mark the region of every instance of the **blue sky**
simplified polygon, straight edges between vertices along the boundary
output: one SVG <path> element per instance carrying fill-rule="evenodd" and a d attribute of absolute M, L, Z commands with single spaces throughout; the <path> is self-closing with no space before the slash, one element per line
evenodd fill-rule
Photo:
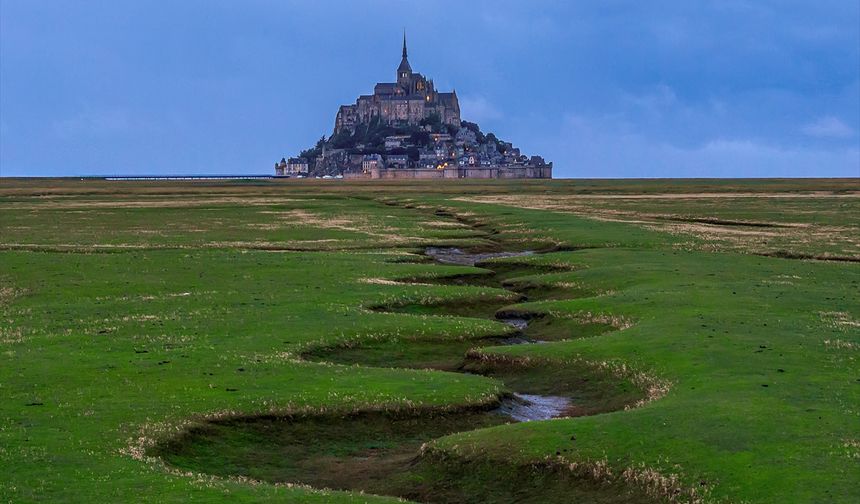
<path fill-rule="evenodd" d="M 532 153 L 554 161 L 556 177 L 679 177 L 860 176 L 860 2 L 850 0 L 791 1 L 549 1 L 295 2 L 276 0 L 122 1 L 0 0 L 0 176 L 171 173 L 269 173 L 275 160 L 298 152 L 332 129 L 337 107 L 371 91 L 375 82 L 394 80 L 403 28 L 407 30 L 412 68 L 434 79 L 438 90 L 457 88 L 463 117 Z"/>

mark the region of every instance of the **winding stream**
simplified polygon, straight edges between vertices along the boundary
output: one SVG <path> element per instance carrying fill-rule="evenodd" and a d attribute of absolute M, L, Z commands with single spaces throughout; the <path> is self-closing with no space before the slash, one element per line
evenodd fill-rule
<path fill-rule="evenodd" d="M 515 335 L 459 341 L 443 340 L 385 341 L 367 342 L 357 347 L 333 346 L 311 350 L 302 356 L 307 360 L 370 366 L 402 367 L 478 374 L 501 380 L 510 392 L 491 408 L 455 411 L 387 412 L 373 411 L 339 414 L 303 414 L 285 417 L 260 417 L 210 421 L 158 446 L 153 454 L 182 469 L 225 475 L 240 475 L 266 481 L 300 483 L 321 487 L 397 496 L 428 503 L 505 502 L 566 502 L 571 498 L 617 502 L 644 502 L 649 500 L 622 487 L 598 486 L 511 467 L 508 476 L 495 465 L 455 468 L 448 462 L 441 464 L 415 456 L 423 444 L 440 436 L 513 422 L 523 422 L 597 413 L 619 409 L 637 399 L 642 392 L 569 365 L 518 365 L 468 357 L 470 349 L 490 346 L 541 343 L 545 338 L 557 340 L 598 334 L 612 328 L 586 324 L 521 317 L 506 318 L 498 309 L 512 303 L 496 300 L 450 310 L 459 316 L 473 308 L 474 314 L 486 314 L 517 329 Z M 430 247 L 424 253 L 440 264 L 466 265 L 494 269 L 492 259 L 526 256 L 534 252 L 467 253 L 459 249 Z M 385 312 L 447 314 L 451 305 L 411 305 L 376 307 Z M 509 275 L 522 276 L 542 271 L 521 263 Z M 495 271 L 492 284 L 498 287 L 505 286 Z M 466 275 L 459 283 L 478 283 Z M 484 487 L 493 488 L 495 493 L 486 494 Z"/>
<path fill-rule="evenodd" d="M 529 394 L 513 392 L 511 397 L 504 398 L 500 406 L 494 411 L 510 417 L 514 420 L 519 422 L 550 419 L 563 416 L 571 408 L 571 398 L 564 396 L 554 395 Z M 480 263 L 494 259 L 520 257 L 533 255 L 534 251 L 485 253 L 467 253 L 458 248 L 427 247 L 425 254 L 441 264 L 469 266 L 475 266 Z M 521 333 L 528 328 L 529 320 L 525 318 L 511 317 L 499 320 L 513 327 Z M 530 339 L 518 335 L 498 340 L 501 345 L 540 343 L 544 341 Z"/>

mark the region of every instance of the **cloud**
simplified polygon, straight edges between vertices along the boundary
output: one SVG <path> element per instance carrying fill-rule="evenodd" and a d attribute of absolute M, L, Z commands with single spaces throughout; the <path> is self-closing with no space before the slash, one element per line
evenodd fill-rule
<path fill-rule="evenodd" d="M 491 103 L 484 97 L 479 95 L 468 95 L 459 98 L 461 112 L 461 116 L 466 120 L 481 123 L 479 122 L 490 120 L 501 119 L 503 116 L 502 112 Z"/>
<path fill-rule="evenodd" d="M 785 145 L 753 138 L 716 136 L 691 145 L 680 145 L 675 142 L 653 138 L 640 131 L 635 131 L 611 117 L 567 115 L 560 136 L 546 139 L 546 144 L 539 147 L 548 150 L 546 158 L 555 161 L 555 175 L 561 177 L 783 177 L 810 176 L 860 176 L 860 149 L 855 146 L 831 148 L 808 146 Z"/>
<path fill-rule="evenodd" d="M 622 92 L 621 95 L 623 100 L 634 106 L 645 110 L 651 113 L 658 113 L 664 109 L 677 107 L 681 105 L 677 95 L 673 88 L 661 82 L 645 92 L 637 94 Z"/>
<path fill-rule="evenodd" d="M 801 130 L 805 135 L 821 138 L 834 138 L 839 139 L 850 138 L 855 135 L 855 131 L 841 120 L 832 116 L 826 116 L 818 119 L 804 126 Z"/>

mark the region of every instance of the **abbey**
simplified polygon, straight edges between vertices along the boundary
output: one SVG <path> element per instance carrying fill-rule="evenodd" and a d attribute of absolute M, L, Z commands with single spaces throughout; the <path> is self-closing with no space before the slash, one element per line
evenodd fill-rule
<path fill-rule="evenodd" d="M 460 110 L 456 92 L 439 92 L 435 90 L 433 81 L 413 71 L 408 61 L 406 38 L 404 33 L 401 61 L 396 72 L 396 83 L 376 83 L 373 95 L 361 95 L 354 105 L 342 105 L 337 113 L 334 131 L 335 135 L 344 131 L 354 132 L 357 125 L 370 123 L 375 117 L 385 125 L 418 125 L 421 121 L 436 116 L 443 124 L 460 128 Z"/>

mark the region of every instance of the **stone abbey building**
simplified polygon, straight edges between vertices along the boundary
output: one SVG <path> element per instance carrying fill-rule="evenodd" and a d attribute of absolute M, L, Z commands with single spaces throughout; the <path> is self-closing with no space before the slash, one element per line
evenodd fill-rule
<path fill-rule="evenodd" d="M 366 124 L 376 117 L 386 125 L 417 125 L 421 120 L 437 115 L 443 124 L 460 128 L 460 110 L 456 91 L 448 93 L 435 91 L 433 80 L 413 71 L 408 61 L 406 39 L 404 33 L 401 62 L 397 69 L 396 82 L 390 83 L 376 83 L 373 95 L 361 95 L 354 105 L 342 105 L 338 112 L 333 133 L 337 134 L 344 130 L 353 132 L 358 124 Z"/>

